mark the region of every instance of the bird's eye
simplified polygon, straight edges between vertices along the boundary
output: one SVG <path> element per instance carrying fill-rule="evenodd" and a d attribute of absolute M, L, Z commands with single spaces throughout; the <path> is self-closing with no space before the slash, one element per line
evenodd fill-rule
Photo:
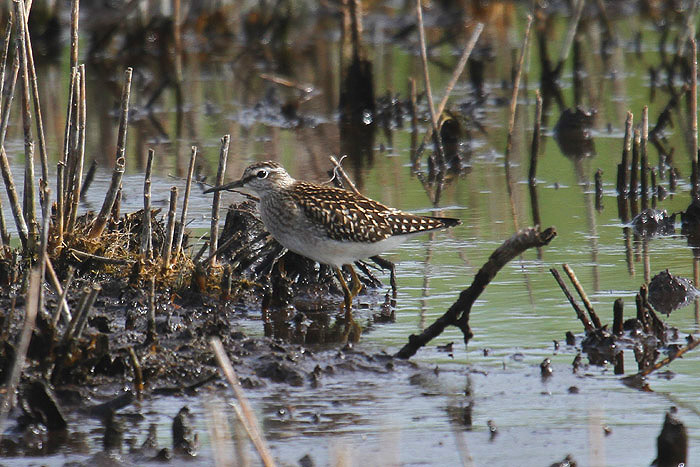
<path fill-rule="evenodd" d="M 256 176 L 261 179 L 263 179 L 267 177 L 268 176 L 268 172 L 265 170 L 261 170 L 257 172 Z"/>

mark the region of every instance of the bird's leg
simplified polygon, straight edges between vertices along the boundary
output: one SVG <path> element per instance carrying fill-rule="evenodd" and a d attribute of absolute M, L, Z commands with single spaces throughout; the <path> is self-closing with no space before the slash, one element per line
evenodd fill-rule
<path fill-rule="evenodd" d="M 353 287 L 351 293 L 351 298 L 355 298 L 363 288 L 363 285 L 359 279 L 354 268 L 352 264 L 348 264 L 347 266 L 349 269 L 351 274 L 352 284 Z"/>
<path fill-rule="evenodd" d="M 335 269 L 336 275 L 340 283 L 344 293 L 344 297 L 345 313 L 346 322 L 352 321 L 352 312 L 351 308 L 352 304 L 352 299 L 353 297 L 343 276 L 340 268 L 336 267 Z"/>

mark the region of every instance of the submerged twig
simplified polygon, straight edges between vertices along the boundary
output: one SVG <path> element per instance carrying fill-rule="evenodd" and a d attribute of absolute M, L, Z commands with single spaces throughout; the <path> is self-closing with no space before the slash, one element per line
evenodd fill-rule
<path fill-rule="evenodd" d="M 237 375 L 224 349 L 223 345 L 219 339 L 215 337 L 209 340 L 220 367 L 233 390 L 238 403 L 233 405 L 234 409 L 255 447 L 263 463 L 266 467 L 275 465 L 272 455 L 263 436 L 262 435 L 253 411 L 241 386 Z"/>
<path fill-rule="evenodd" d="M 396 357 L 406 359 L 414 355 L 418 350 L 443 332 L 448 325 L 454 325 L 460 328 L 464 337 L 465 345 L 473 336 L 469 327 L 469 319 L 470 311 L 475 301 L 493 279 L 501 268 L 511 260 L 530 248 L 546 246 L 556 235 L 556 230 L 552 227 L 541 232 L 532 228 L 521 231 L 513 235 L 494 251 L 476 275 L 470 287 L 462 291 L 457 301 L 450 307 L 448 311 L 439 318 L 419 335 L 409 335 L 409 342 L 397 353 Z"/>
<path fill-rule="evenodd" d="M 536 103 L 535 118 L 531 148 L 529 172 L 528 179 L 530 186 L 536 186 L 536 180 L 537 162 L 539 151 L 541 135 L 542 115 L 542 111 L 543 103 L 541 94 L 539 90 L 536 90 Z"/>

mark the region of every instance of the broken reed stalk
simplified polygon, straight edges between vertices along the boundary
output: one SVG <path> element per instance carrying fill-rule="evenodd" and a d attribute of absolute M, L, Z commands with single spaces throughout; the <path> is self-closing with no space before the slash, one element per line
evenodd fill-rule
<path fill-rule="evenodd" d="M 628 195 L 632 200 L 636 200 L 638 196 L 639 159 L 640 155 L 641 137 L 639 129 L 634 129 L 633 133 L 633 137 L 632 160 L 630 170 L 630 181 Z"/>
<path fill-rule="evenodd" d="M 61 313 L 65 311 L 65 316 L 68 322 L 72 319 L 70 308 L 66 299 L 66 293 L 60 283 L 48 254 L 45 254 L 45 260 L 46 272 L 48 272 L 49 279 L 59 299 L 57 303 L 55 312 L 52 314 L 53 318 L 53 327 L 55 327 L 57 323 Z M 72 273 L 69 269 L 69 277 L 66 282 L 68 287 L 72 278 Z"/>
<path fill-rule="evenodd" d="M 232 404 L 240 421 L 254 445 L 263 463 L 266 467 L 275 465 L 274 460 L 260 429 L 255 415 L 241 386 L 237 375 L 227 355 L 221 342 L 217 337 L 213 337 L 210 341 L 211 346 L 215 354 L 217 360 L 226 378 L 233 390 L 238 404 Z"/>
<path fill-rule="evenodd" d="M 38 295 L 41 287 L 40 276 L 40 272 L 37 268 L 33 268 L 30 273 L 29 280 L 29 286 L 27 294 L 24 322 L 16 349 L 14 362 L 10 373 L 4 388 L 5 393 L 2 401 L 0 405 L 0 439 L 5 431 L 5 425 L 9 411 L 13 404 L 16 389 L 25 364 L 25 359 L 34 327 L 38 308 Z"/>
<path fill-rule="evenodd" d="M 79 339 L 86 324 L 90 312 L 98 295 L 102 288 L 99 284 L 93 284 L 89 291 L 86 301 L 76 314 L 79 317 L 73 335 L 73 339 Z"/>
<path fill-rule="evenodd" d="M 518 61 L 513 86 L 510 103 L 509 120 L 506 146 L 505 153 L 505 164 L 507 168 L 510 164 L 510 155 L 512 150 L 514 129 L 516 116 L 517 100 L 524 61 L 529 42 L 529 38 L 533 19 L 533 15 L 528 15 L 528 21 L 523 42 Z"/>
<path fill-rule="evenodd" d="M 73 95 L 70 101 L 72 107 L 71 112 L 71 132 L 69 135 L 68 150 L 66 162 L 67 170 L 66 174 L 67 176 L 64 186 L 65 192 L 64 208 L 66 217 L 66 230 L 72 230 L 71 219 L 75 219 L 72 212 L 72 208 L 73 204 L 72 200 L 74 188 L 76 183 L 75 179 L 77 164 L 78 133 L 80 101 L 81 85 L 80 86 L 81 76 L 78 69 L 76 69 L 75 82 L 73 90 Z"/>
<path fill-rule="evenodd" d="M 162 256 L 163 260 L 163 268 L 168 269 L 170 265 L 170 261 L 173 241 L 175 224 L 175 218 L 177 201 L 178 191 L 177 187 L 171 187 L 170 196 L 170 202 L 167 217 L 166 235 L 165 242 L 163 246 Z"/>
<path fill-rule="evenodd" d="M 62 161 L 66 167 L 63 184 L 64 188 L 64 192 L 60 195 L 63 199 L 62 204 L 64 204 L 64 215 L 65 213 L 65 202 L 67 197 L 68 183 L 70 156 L 70 142 L 73 129 L 73 103 L 75 96 L 75 89 L 77 77 L 78 75 L 77 68 L 71 68 L 71 76 L 66 114 L 66 121 L 64 129 L 64 136 L 62 152 Z"/>
<path fill-rule="evenodd" d="M 71 28 L 70 69 L 77 68 L 78 58 L 79 36 L 79 0 L 71 0 Z"/>
<path fill-rule="evenodd" d="M 2 54 L 0 57 L 0 102 L 2 102 L 2 96 L 4 89 L 5 75 L 6 71 L 9 48 L 11 37 L 13 22 L 11 14 L 8 18 L 3 43 Z"/>
<path fill-rule="evenodd" d="M 421 58 L 424 81 L 433 132 L 435 138 L 438 158 L 437 159 L 438 167 L 443 168 L 445 163 L 444 151 L 439 131 L 438 115 L 436 113 L 434 105 L 428 68 L 426 41 L 423 21 L 421 0 L 416 0 L 416 8 L 419 36 Z"/>
<path fill-rule="evenodd" d="M 574 40 L 577 28 L 581 18 L 583 9 L 585 4 L 585 0 L 578 0 L 574 6 L 573 16 L 565 37 L 560 54 L 559 61 L 556 68 L 560 71 L 567 59 Z"/>
<path fill-rule="evenodd" d="M 435 113 L 439 119 L 446 107 L 449 98 L 465 67 L 478 39 L 484 28 L 483 23 L 477 23 L 473 32 L 464 49 L 459 61 L 458 62 L 445 89 L 445 93 Z M 432 136 L 435 129 L 431 126 L 424 135 L 421 145 L 423 148 L 427 142 Z"/>
<path fill-rule="evenodd" d="M 62 160 L 57 163 L 57 178 L 56 201 L 56 219 L 54 225 L 55 231 L 57 238 L 57 246 L 61 247 L 63 242 L 64 226 L 64 199 L 63 195 L 64 189 L 64 178 L 65 164 Z"/>
<path fill-rule="evenodd" d="M 629 187 L 629 157 L 632 149 L 633 127 L 633 113 L 628 111 L 626 116 L 624 140 L 621 163 L 618 166 L 618 170 L 617 191 L 619 195 L 626 196 L 628 195 Z"/>
<path fill-rule="evenodd" d="M 130 67 L 125 70 L 124 83 L 122 91 L 119 129 L 118 133 L 115 168 L 113 174 L 112 181 L 104 201 L 102 208 L 87 237 L 93 239 L 101 235 L 105 227 L 120 188 L 125 165 L 125 154 L 129 107 L 130 91 L 132 76 L 132 68 Z"/>
<path fill-rule="evenodd" d="M 144 198 L 144 205 L 141 236 L 140 243 L 140 250 L 142 255 L 146 258 L 152 258 L 152 237 L 151 194 L 151 183 L 152 167 L 155 151 L 150 147 L 148 151 L 145 175 L 144 180 L 144 190 L 143 194 Z"/>
<path fill-rule="evenodd" d="M 20 66 L 18 54 L 15 54 L 11 78 L 9 80 L 10 86 L 3 89 L 2 112 L 2 117 L 0 121 L 0 146 L 4 145 L 13 99 Z"/>
<path fill-rule="evenodd" d="M 218 191 L 214 193 L 212 204 L 212 217 L 210 227 L 210 240 L 209 242 L 210 254 L 213 254 L 217 249 L 218 244 L 219 218 L 221 192 Z M 224 135 L 221 139 L 221 146 L 215 186 L 219 186 L 223 184 L 227 161 L 230 139 L 230 135 Z M 212 256 L 211 265 L 216 265 L 216 256 Z"/>
<path fill-rule="evenodd" d="M 79 97 L 77 105 L 77 144 L 76 153 L 74 159 L 75 164 L 74 175 L 71 181 L 73 184 L 72 189 L 70 213 L 70 218 L 68 224 L 69 230 L 74 227 L 77 215 L 81 195 L 83 171 L 85 154 L 85 142 L 86 136 L 85 132 L 86 124 L 86 86 L 85 65 L 81 63 L 78 74 L 80 87 Z"/>
<path fill-rule="evenodd" d="M 113 172 L 112 179 L 101 209 L 98 215 L 93 222 L 92 226 L 88 234 L 88 239 L 94 239 L 99 237 L 105 229 L 120 187 L 122 178 L 125 170 L 125 160 L 123 155 L 117 158 Z"/>
<path fill-rule="evenodd" d="M 23 213 L 28 230 L 27 252 L 31 255 L 36 253 L 38 238 L 38 227 L 36 219 L 34 167 L 34 145 L 31 128 L 32 119 L 30 108 L 30 90 L 25 28 L 26 22 L 24 11 L 24 2 L 19 0 L 13 0 L 15 4 L 15 13 L 17 20 L 17 28 L 16 45 L 20 61 L 22 100 L 22 113 L 24 140 L 25 162 L 23 204 Z"/>
<path fill-rule="evenodd" d="M 23 215 L 9 163 L 4 147 L 0 144 L 0 168 L 10 203 L 10 207 L 14 218 L 17 229 L 23 248 L 26 248 L 28 243 L 28 229 Z"/>
<path fill-rule="evenodd" d="M 529 174 L 528 178 L 530 186 L 536 186 L 536 181 L 537 161 L 539 150 L 541 135 L 542 113 L 543 102 L 539 89 L 535 91 L 536 99 L 536 103 L 535 118 L 531 148 Z"/>
<path fill-rule="evenodd" d="M 197 153 L 197 146 L 191 146 L 191 154 L 183 199 L 183 203 L 181 215 L 180 226 L 176 243 L 174 255 L 176 260 L 179 256 L 182 245 L 187 218 L 187 214 L 192 181 L 194 170 Z"/>
<path fill-rule="evenodd" d="M 65 345 L 72 341 L 74 333 L 78 323 L 81 318 L 81 313 L 84 312 L 88 297 L 91 291 L 91 287 L 84 287 L 76 309 L 77 310 L 70 322 L 64 333 L 62 340 L 62 344 Z"/>
<path fill-rule="evenodd" d="M 40 181 L 41 188 L 44 201 L 42 207 L 42 226 L 40 242 L 39 258 L 40 281 L 41 285 L 39 295 L 38 312 L 42 314 L 44 313 L 44 303 L 45 295 L 43 285 L 45 281 L 46 269 L 46 265 L 48 246 L 51 213 L 50 198 L 50 189 L 48 186 L 48 181 L 44 179 Z"/>
<path fill-rule="evenodd" d="M 593 307 L 586 293 L 573 270 L 567 263 L 563 264 L 563 268 L 580 297 L 589 315 L 591 321 L 597 330 L 603 326 Z"/>
<path fill-rule="evenodd" d="M 44 131 L 43 120 L 40 103 L 37 79 L 33 56 L 33 52 L 31 42 L 31 37 L 28 26 L 28 19 L 29 9 L 31 5 L 28 1 L 27 3 L 24 20 L 25 22 L 25 40 L 32 96 L 34 107 L 35 118 L 38 143 L 42 172 L 42 179 L 48 184 L 48 158 L 45 140 Z M 45 198 L 45 202 L 50 203 L 50 200 Z"/>
<path fill-rule="evenodd" d="M 592 323 L 583 311 L 576 302 L 574 298 L 563 281 L 558 271 L 554 268 L 550 268 L 551 273 L 560 287 L 576 313 L 578 318 L 582 323 L 586 332 L 586 333 L 591 332 L 595 330 Z"/>
<path fill-rule="evenodd" d="M 339 162 L 332 154 L 329 158 L 331 162 L 334 166 L 333 172 L 335 177 L 338 177 L 343 187 L 347 190 L 351 191 L 356 194 L 360 195 L 361 194 L 347 174 L 342 167 L 341 164 L 343 157 Z"/>
<path fill-rule="evenodd" d="M 418 122 L 417 96 L 416 93 L 416 83 L 414 78 L 410 77 L 409 79 L 411 114 L 411 153 L 412 169 L 414 172 L 418 172 L 420 168 L 420 159 L 417 148 Z"/>
<path fill-rule="evenodd" d="M 642 120 L 640 144 L 640 169 L 641 189 L 642 209 L 648 208 L 648 197 L 649 193 L 648 178 L 649 167 L 648 162 L 647 144 L 648 142 L 648 106 L 645 105 L 642 112 Z"/>
<path fill-rule="evenodd" d="M 618 336 L 622 335 L 624 331 L 623 325 L 624 323 L 623 311 L 624 309 L 624 302 L 622 298 L 619 298 L 615 300 L 613 308 L 614 317 L 613 318 L 613 333 Z"/>
<path fill-rule="evenodd" d="M 692 65 L 691 80 L 690 92 L 691 96 L 690 108 L 691 118 L 692 146 L 693 156 L 696 157 L 700 166 L 700 154 L 698 154 L 698 125 L 697 102 L 698 97 L 697 94 L 697 77 L 698 71 L 697 48 L 696 38 L 692 36 L 691 43 L 691 49 L 692 57 L 691 61 Z"/>
<path fill-rule="evenodd" d="M 0 201 L 0 247 L 4 245 L 10 246 L 10 236 L 7 230 L 7 228 L 3 210 L 2 204 Z"/>
<path fill-rule="evenodd" d="M 456 302 L 439 318 L 419 335 L 409 335 L 408 343 L 394 355 L 398 358 L 408 359 L 434 338 L 440 335 L 449 324 L 459 327 L 463 334 L 466 346 L 473 335 L 470 330 L 469 323 L 470 310 L 476 300 L 501 269 L 510 261 L 528 249 L 546 246 L 556 237 L 556 230 L 551 227 L 543 231 L 532 228 L 526 229 L 516 233 L 508 239 L 491 254 L 488 260 L 480 269 L 469 287 L 461 292 Z"/>
<path fill-rule="evenodd" d="M 132 346 L 128 350 L 130 359 L 134 372 L 134 384 L 137 396 L 139 398 L 141 397 L 144 387 L 144 383 L 142 369 L 138 358 Z"/>

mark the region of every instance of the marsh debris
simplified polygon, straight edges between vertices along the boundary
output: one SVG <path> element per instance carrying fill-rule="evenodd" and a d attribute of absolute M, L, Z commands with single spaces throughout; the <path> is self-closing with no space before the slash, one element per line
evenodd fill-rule
<path fill-rule="evenodd" d="M 648 286 L 649 294 L 649 304 L 653 306 L 655 310 L 668 315 L 673 311 L 688 305 L 697 297 L 699 293 L 690 280 L 682 277 L 676 276 L 665 270 L 654 276 Z"/>

